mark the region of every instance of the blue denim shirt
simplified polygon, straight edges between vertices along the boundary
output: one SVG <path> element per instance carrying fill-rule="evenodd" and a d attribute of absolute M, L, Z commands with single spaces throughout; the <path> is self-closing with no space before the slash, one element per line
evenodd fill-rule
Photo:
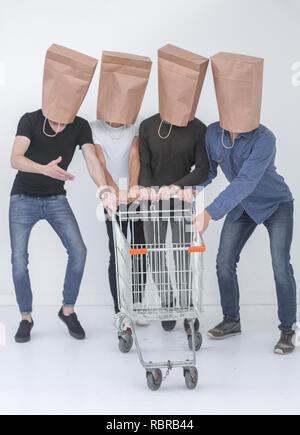
<path fill-rule="evenodd" d="M 206 209 L 214 220 L 218 220 L 229 214 L 234 221 L 238 219 L 244 211 L 258 224 L 263 222 L 274 213 L 281 203 L 293 200 L 292 194 L 284 180 L 277 172 L 275 167 L 276 145 L 276 139 L 273 133 L 263 125 L 250 132 L 240 134 L 235 140 L 234 148 L 226 149 L 222 143 L 222 129 L 219 122 L 210 125 L 207 130 L 206 137 L 206 147 L 210 165 L 210 172 L 208 180 L 202 185 L 207 187 L 217 175 L 217 168 L 220 166 L 230 184 Z M 232 146 L 229 133 L 225 131 L 224 138 L 224 144 L 228 147 Z"/>

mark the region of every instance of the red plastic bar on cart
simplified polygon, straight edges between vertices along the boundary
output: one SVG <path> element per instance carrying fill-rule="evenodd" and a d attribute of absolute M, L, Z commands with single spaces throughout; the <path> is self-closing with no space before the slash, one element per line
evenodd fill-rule
<path fill-rule="evenodd" d="M 129 251 L 130 255 L 146 255 L 148 253 L 148 249 L 146 248 L 142 248 L 138 249 L 130 249 Z"/>
<path fill-rule="evenodd" d="M 190 253 L 199 252 L 205 252 L 206 250 L 206 246 L 204 245 L 202 246 L 193 246 L 189 247 L 189 251 Z"/>

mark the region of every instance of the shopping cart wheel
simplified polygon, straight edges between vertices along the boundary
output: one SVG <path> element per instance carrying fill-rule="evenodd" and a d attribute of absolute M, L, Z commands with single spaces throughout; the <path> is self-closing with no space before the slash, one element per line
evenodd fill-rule
<path fill-rule="evenodd" d="M 162 327 L 165 331 L 169 332 L 173 330 L 176 326 L 177 321 L 162 321 Z"/>
<path fill-rule="evenodd" d="M 187 333 L 191 328 L 191 322 L 187 319 L 185 319 L 184 324 L 184 328 Z M 195 330 L 197 333 L 200 329 L 200 323 L 198 319 L 196 319 L 194 323 Z"/>
<path fill-rule="evenodd" d="M 162 384 L 163 377 L 162 375 L 162 371 L 159 369 L 154 369 L 156 370 L 148 371 L 147 374 L 147 384 L 150 390 L 155 391 L 159 390 Z"/>
<path fill-rule="evenodd" d="M 202 336 L 199 332 L 195 334 L 195 350 L 198 351 L 201 349 L 202 345 Z M 193 337 L 194 336 L 190 335 L 188 337 L 188 342 L 190 350 L 193 350 Z"/>
<path fill-rule="evenodd" d="M 119 334 L 119 350 L 123 353 L 129 353 L 132 348 L 133 344 L 133 340 L 132 335 L 130 332 L 126 331 L 127 332 L 123 332 L 120 336 Z"/>
<path fill-rule="evenodd" d="M 186 387 L 191 390 L 196 388 L 198 383 L 198 372 L 197 368 L 193 367 L 189 367 L 191 368 L 185 368 L 184 371 L 184 375 L 185 379 Z"/>

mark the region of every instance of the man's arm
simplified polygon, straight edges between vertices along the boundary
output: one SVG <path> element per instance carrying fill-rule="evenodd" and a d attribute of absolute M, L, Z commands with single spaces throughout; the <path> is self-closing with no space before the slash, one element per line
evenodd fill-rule
<path fill-rule="evenodd" d="M 96 155 L 104 172 L 105 177 L 107 185 L 113 188 L 116 193 L 118 193 L 118 186 L 117 186 L 108 170 L 107 170 L 105 157 L 101 146 L 97 144 L 96 143 L 95 148 Z"/>
<path fill-rule="evenodd" d="M 30 139 L 24 136 L 17 136 L 14 143 L 12 152 L 11 157 L 11 164 L 12 168 L 16 169 L 22 172 L 41 174 L 56 179 L 63 181 L 74 180 L 74 176 L 58 166 L 62 159 L 60 156 L 57 160 L 53 161 L 46 165 L 42 165 L 32 161 L 24 156 L 29 147 L 31 142 Z"/>
<path fill-rule="evenodd" d="M 203 182 L 199 184 L 199 186 L 204 187 L 205 187 L 212 183 L 213 180 L 217 177 L 218 171 L 218 162 L 214 161 L 211 154 L 211 147 L 210 142 L 214 143 L 212 142 L 216 139 L 210 137 L 210 132 L 209 127 L 206 132 L 205 139 L 205 146 L 209 164 L 209 171 L 208 178 Z"/>
<path fill-rule="evenodd" d="M 139 152 L 139 137 L 135 136 L 132 143 L 129 156 L 129 188 L 133 187 L 138 185 L 138 180 L 140 172 L 140 167 L 141 167 L 140 163 Z"/>
<path fill-rule="evenodd" d="M 195 193 L 196 186 L 201 185 L 205 182 L 209 184 L 208 180 L 210 176 L 210 162 L 207 148 L 206 143 L 206 135 L 207 129 L 204 125 L 199 135 L 198 141 L 196 145 L 195 152 L 195 166 L 194 170 L 187 174 L 172 185 L 167 187 L 163 187 L 160 189 L 159 198 L 162 199 L 168 199 L 173 195 L 177 194 L 178 198 L 184 201 L 191 202 Z M 190 187 L 189 189 L 186 187 Z"/>
<path fill-rule="evenodd" d="M 100 191 L 104 189 L 104 193 L 100 196 L 104 206 L 110 214 L 110 210 L 115 211 L 117 210 L 117 199 L 115 194 L 106 190 L 107 186 L 105 175 L 105 173 L 99 160 L 96 154 L 95 146 L 92 144 L 85 144 L 81 146 L 84 157 L 86 161 L 87 167 L 91 177 L 99 189 Z"/>
<path fill-rule="evenodd" d="M 91 144 L 86 144 L 81 147 L 84 157 L 85 158 L 88 170 L 91 177 L 97 186 L 99 188 L 107 185 L 104 169 L 101 164 L 98 158 L 96 153 L 95 146 Z"/>
<path fill-rule="evenodd" d="M 206 210 L 209 214 L 215 220 L 221 219 L 252 193 L 254 191 L 261 180 L 271 162 L 273 161 L 276 153 L 276 141 L 274 135 L 265 135 L 264 137 L 257 140 L 249 157 L 245 162 L 239 173 L 229 185 L 215 200 Z"/>
<path fill-rule="evenodd" d="M 194 170 L 187 174 L 183 177 L 175 182 L 173 184 L 182 188 L 189 186 L 200 185 L 208 179 L 209 173 L 209 162 L 206 150 L 205 139 L 206 127 L 201 130 L 195 149 L 195 155 L 194 162 L 195 166 Z"/>
<path fill-rule="evenodd" d="M 130 150 L 129 159 L 129 181 L 128 202 L 133 201 L 138 199 L 140 195 L 140 190 L 138 185 L 138 181 L 140 172 L 140 168 L 139 145 L 139 137 L 135 136 L 132 143 Z"/>
<path fill-rule="evenodd" d="M 103 150 L 101 146 L 97 144 L 95 147 L 97 157 L 103 169 L 107 185 L 108 186 L 110 187 L 118 199 L 118 204 L 121 202 L 126 203 L 128 200 L 128 192 L 126 191 L 120 191 L 118 186 L 117 185 L 114 181 L 110 173 L 107 169 L 105 156 L 104 155 Z"/>

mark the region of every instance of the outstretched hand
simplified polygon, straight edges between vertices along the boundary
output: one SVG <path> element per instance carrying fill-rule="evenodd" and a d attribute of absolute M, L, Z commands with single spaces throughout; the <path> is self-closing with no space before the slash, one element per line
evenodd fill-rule
<path fill-rule="evenodd" d="M 76 178 L 74 176 L 61 168 L 57 165 L 62 161 L 62 157 L 59 157 L 59 158 L 53 161 L 46 165 L 45 164 L 43 170 L 42 174 L 47 176 L 58 180 L 65 181 L 72 181 Z"/>

